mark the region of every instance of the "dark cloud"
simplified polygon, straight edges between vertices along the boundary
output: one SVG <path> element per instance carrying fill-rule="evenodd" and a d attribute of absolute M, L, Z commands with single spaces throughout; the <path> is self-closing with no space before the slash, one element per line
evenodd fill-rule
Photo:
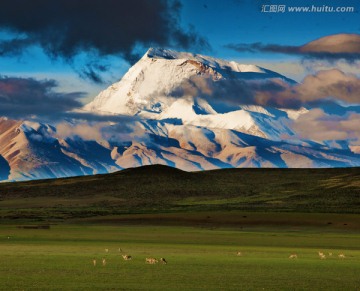
<path fill-rule="evenodd" d="M 0 56 L 8 56 L 10 57 L 20 55 L 23 51 L 26 48 L 32 45 L 33 45 L 33 41 L 27 38 L 15 38 L 10 40 L 0 41 Z"/>
<path fill-rule="evenodd" d="M 105 82 L 101 76 L 101 73 L 107 71 L 109 67 L 109 65 L 100 64 L 95 62 L 90 62 L 80 69 L 75 69 L 78 73 L 80 77 L 84 79 L 88 79 L 94 83 L 100 84 L 104 84 Z"/>
<path fill-rule="evenodd" d="M 328 99 L 332 100 L 345 102 L 349 104 L 360 104 L 360 79 L 353 75 L 346 74 L 339 70 L 333 69 L 334 70 L 321 71 L 316 74 L 306 76 L 301 84 L 291 84 L 282 80 L 277 78 L 262 80 L 223 79 L 217 80 L 212 79 L 211 76 L 195 76 L 183 82 L 175 89 L 170 94 L 175 97 L 184 98 L 187 96 L 200 97 L 209 101 L 223 102 L 238 105 L 254 105 L 267 106 L 279 108 L 298 109 L 303 106 L 307 107 L 315 102 Z"/>
<path fill-rule="evenodd" d="M 50 116 L 78 108 L 82 106 L 79 99 L 85 95 L 83 92 L 59 93 L 54 90 L 57 86 L 56 80 L 41 80 L 41 81 L 30 78 L 21 78 L 0 76 L 0 114 L 8 117 L 23 118 L 35 115 Z"/>
<path fill-rule="evenodd" d="M 210 77 L 199 76 L 195 76 L 185 81 L 183 83 L 170 93 L 173 97 L 182 98 L 188 96 L 200 97 L 209 101 L 210 102 L 223 102 L 235 105 L 253 105 L 270 106 L 284 108 L 300 108 L 302 104 L 299 100 L 292 98 L 276 98 L 276 96 L 283 93 L 289 88 L 289 84 L 279 79 L 256 80 L 226 79 L 214 80 Z"/>
<path fill-rule="evenodd" d="M 65 93 L 56 91 L 57 85 L 56 81 L 52 80 L 38 80 L 31 78 L 24 78 L 0 76 L 0 116 L 17 119 L 25 119 L 39 121 L 56 122 L 64 120 L 75 120 L 87 122 L 109 122 L 132 123 L 140 120 L 140 118 L 131 116 L 111 115 L 99 115 L 94 113 L 82 111 L 83 104 L 79 100 L 86 95 L 84 92 L 75 92 Z"/>
<path fill-rule="evenodd" d="M 306 58 L 322 59 L 330 61 L 343 60 L 350 62 L 360 60 L 360 34 L 337 34 L 323 37 L 300 46 L 292 46 L 272 44 L 255 43 L 249 44 L 229 44 L 225 46 L 239 52 L 252 52 L 279 53 L 295 55 L 299 55 Z"/>
<path fill-rule="evenodd" d="M 229 44 L 224 47 L 226 47 L 239 52 L 266 52 L 277 53 L 294 54 L 298 54 L 300 53 L 299 46 L 289 46 L 273 44 L 265 44 L 258 42 L 257 43 L 247 44 L 242 43 L 238 44 Z"/>
<path fill-rule="evenodd" d="M 87 1 L 79 0 L 18 0 L 14 1 L 2 1 L 0 12 L 0 28 L 25 37 L 0 42 L 0 56 L 19 54 L 31 45 L 37 44 L 41 46 L 47 55 L 53 58 L 61 58 L 69 62 L 73 61 L 74 57 L 83 52 L 88 52 L 96 58 L 113 55 L 120 56 L 131 62 L 138 57 L 135 52 L 136 46 L 174 46 L 186 49 L 199 46 L 208 46 L 207 41 L 201 37 L 191 28 L 184 30 L 180 24 L 180 18 L 181 4 L 179 0 L 133 0 L 129 1 L 109 0 L 91 0 Z M 83 75 L 97 82 L 101 81 L 96 74 L 100 71 L 94 66 L 84 70 Z"/>

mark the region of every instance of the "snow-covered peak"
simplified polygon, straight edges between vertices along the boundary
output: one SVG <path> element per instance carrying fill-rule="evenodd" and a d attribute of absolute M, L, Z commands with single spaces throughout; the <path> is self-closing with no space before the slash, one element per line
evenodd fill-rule
<path fill-rule="evenodd" d="M 161 48 L 149 48 L 147 52 L 145 53 L 144 57 L 154 58 L 161 59 L 182 59 L 193 58 L 193 54 L 185 52 L 179 52 L 172 50 Z"/>
<path fill-rule="evenodd" d="M 228 61 L 198 54 L 194 54 L 187 52 L 180 52 L 172 50 L 160 48 L 150 48 L 146 53 L 143 58 L 159 59 L 174 60 L 179 59 L 196 61 L 204 64 L 215 69 L 217 69 L 235 72 L 245 72 L 264 73 L 268 73 L 269 71 L 265 69 L 255 65 L 241 64 L 234 61 Z"/>
<path fill-rule="evenodd" d="M 196 96 L 176 97 L 171 94 L 194 76 L 207 78 L 211 77 L 214 81 L 225 79 L 262 80 L 272 78 L 280 78 L 287 80 L 284 76 L 272 71 L 253 65 L 245 65 L 232 61 L 222 60 L 207 56 L 158 48 L 150 48 L 142 58 L 133 66 L 129 70 L 121 80 L 100 93 L 91 103 L 85 106 L 84 110 L 100 113 L 130 115 L 138 115 L 145 119 L 166 120 L 173 119 L 180 120 L 184 124 L 189 124 L 197 126 L 223 128 L 237 130 L 263 137 L 278 138 L 282 131 L 286 129 L 279 118 L 281 114 L 276 117 L 273 113 L 268 112 L 265 108 L 258 106 L 240 106 L 242 97 L 239 92 L 239 105 L 224 109 L 221 99 L 227 96 L 218 96 L 218 100 L 207 101 Z M 275 131 L 268 132 L 271 127 L 276 127 Z"/>

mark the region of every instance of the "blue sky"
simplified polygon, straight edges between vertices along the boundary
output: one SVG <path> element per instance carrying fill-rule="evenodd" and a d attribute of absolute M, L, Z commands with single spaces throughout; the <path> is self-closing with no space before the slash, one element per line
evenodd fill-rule
<path fill-rule="evenodd" d="M 357 11 L 360 7 L 359 1 L 349 0 L 345 1 L 341 0 L 315 0 L 311 1 L 297 0 L 242 0 L 238 1 L 234 0 L 220 1 L 211 0 L 205 1 L 194 1 L 184 0 L 183 18 L 184 22 L 193 23 L 198 31 L 209 39 L 212 45 L 217 49 L 221 55 L 227 55 L 232 56 L 230 52 L 221 48 L 222 45 L 231 42 L 259 42 L 300 45 L 326 35 L 341 33 L 360 33 L 360 16 L 358 12 L 352 13 L 263 13 L 261 10 L 263 5 L 310 6 L 313 5 L 320 7 L 324 5 L 333 6 L 354 6 Z"/>
<path fill-rule="evenodd" d="M 224 47 L 228 44 L 248 44 L 260 42 L 266 44 L 301 45 L 324 36 L 341 33 L 360 33 L 360 2 L 353 0 L 315 0 L 311 1 L 291 0 L 227 0 L 223 1 L 209 0 L 182 0 L 183 7 L 180 11 L 181 26 L 186 30 L 190 24 L 198 34 L 206 38 L 212 48 L 198 47 L 190 49 L 191 51 L 227 59 L 233 59 L 243 63 L 254 63 L 275 70 L 299 81 L 310 71 L 319 69 L 330 65 L 318 63 L 314 65 L 304 64 L 300 57 L 281 54 L 239 52 Z M 76 56 L 71 64 L 61 59 L 52 60 L 44 53 L 41 48 L 35 45 L 31 47 L 20 56 L 12 56 L 0 57 L 0 75 L 23 77 L 48 78 L 57 80 L 60 85 L 59 90 L 70 91 L 83 91 L 87 92 L 89 100 L 111 83 L 118 80 L 131 65 L 123 59 L 116 56 L 104 57 L 108 66 L 108 71 L 103 74 L 103 78 L 106 82 L 102 84 L 97 84 L 79 77 L 76 68 L 86 63 L 87 55 Z M 261 12 L 263 5 L 309 6 L 313 5 L 320 7 L 324 5 L 333 6 L 354 6 L 355 12 L 349 13 L 277 13 Z M 329 66 L 341 66 L 342 70 L 356 73 L 359 69 L 356 65 L 346 64 L 332 64 Z M 0 36 L 2 40 L 11 38 L 13 34 L 2 30 Z M 141 47 L 139 51 L 144 53 L 146 49 Z"/>

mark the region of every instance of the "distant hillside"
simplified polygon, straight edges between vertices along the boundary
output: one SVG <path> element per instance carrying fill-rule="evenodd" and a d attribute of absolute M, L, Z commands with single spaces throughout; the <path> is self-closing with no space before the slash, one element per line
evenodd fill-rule
<path fill-rule="evenodd" d="M 61 219 L 131 213 L 173 212 L 233 210 L 262 211 L 330 212 L 343 213 L 360 213 L 360 168 L 328 169 L 230 169 L 196 172 L 187 172 L 161 165 L 156 165 L 124 170 L 111 174 L 60 179 L 0 184 L 0 214 L 3 219 L 26 218 L 46 218 Z"/>

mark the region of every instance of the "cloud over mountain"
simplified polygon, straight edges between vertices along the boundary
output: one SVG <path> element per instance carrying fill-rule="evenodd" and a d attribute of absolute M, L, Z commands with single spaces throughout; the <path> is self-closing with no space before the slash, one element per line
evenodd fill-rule
<path fill-rule="evenodd" d="M 320 142 L 328 140 L 350 140 L 353 145 L 360 145 L 360 114 L 351 112 L 343 116 L 326 114 L 322 109 L 313 109 L 302 115 L 293 123 L 293 129 L 299 134 L 300 138 L 308 139 Z"/>
<path fill-rule="evenodd" d="M 194 76 L 183 81 L 176 89 L 171 92 L 171 95 L 180 98 L 187 96 L 194 96 L 201 97 L 207 100 L 219 100 L 237 105 L 255 105 L 294 109 L 298 109 L 303 106 L 309 105 L 310 103 L 327 99 L 332 99 L 336 101 L 341 101 L 352 104 L 360 104 L 359 94 L 360 90 L 360 79 L 354 75 L 346 74 L 341 71 L 336 69 L 317 72 L 316 74 L 306 76 L 302 82 L 298 84 L 291 84 L 275 77 L 264 80 L 223 79 L 215 80 L 210 76 L 206 77 L 202 76 Z"/>
<path fill-rule="evenodd" d="M 255 52 L 274 53 L 278 53 L 294 55 L 298 55 L 307 58 L 323 59 L 330 61 L 334 61 L 342 59 L 349 62 L 353 62 L 360 59 L 360 34 L 336 34 L 323 37 L 300 46 L 295 46 L 272 44 L 264 44 L 260 42 L 249 44 L 239 43 L 241 44 L 229 44 L 225 46 L 239 52 Z"/>

